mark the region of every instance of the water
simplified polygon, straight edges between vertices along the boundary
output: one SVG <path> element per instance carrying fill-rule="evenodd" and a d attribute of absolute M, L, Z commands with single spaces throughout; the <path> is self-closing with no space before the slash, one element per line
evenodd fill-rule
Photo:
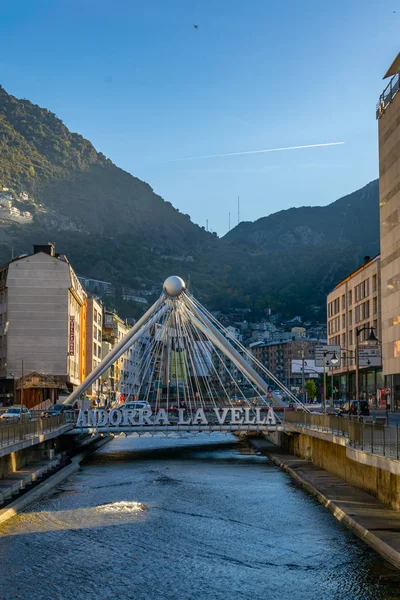
<path fill-rule="evenodd" d="M 243 599 L 268 600 L 337 599 L 384 600 L 400 598 L 400 575 L 339 523 L 320 505 L 292 483 L 291 479 L 247 444 L 230 437 L 188 436 L 182 439 L 120 437 L 107 445 L 49 497 L 3 525 L 0 530 L 0 598 L 24 600 L 76 599 L 195 600 Z"/>

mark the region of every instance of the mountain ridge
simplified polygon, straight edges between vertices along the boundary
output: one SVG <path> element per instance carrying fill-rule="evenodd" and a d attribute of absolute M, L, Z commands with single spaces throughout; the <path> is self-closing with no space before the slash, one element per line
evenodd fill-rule
<path fill-rule="evenodd" d="M 26 100 L 19 100 L 0 87 L 0 261 L 7 262 L 13 252 L 29 252 L 33 243 L 56 242 L 59 251 L 68 255 L 76 271 L 83 275 L 112 282 L 116 290 L 114 299 L 108 299 L 124 316 L 137 315 L 141 309 L 133 303 L 122 301 L 122 287 L 142 288 L 159 290 L 163 280 L 174 272 L 191 281 L 192 291 L 212 309 L 250 308 L 256 316 L 268 306 L 284 315 L 297 314 L 324 319 L 325 294 L 336 282 L 356 267 L 366 254 L 376 254 L 379 244 L 378 185 L 376 181 L 326 206 L 293 208 L 277 212 L 253 222 L 241 223 L 221 238 L 204 230 L 154 192 L 150 185 L 121 169 L 80 135 L 71 132 L 55 114 Z M 320 304 L 319 312 L 310 308 Z"/>

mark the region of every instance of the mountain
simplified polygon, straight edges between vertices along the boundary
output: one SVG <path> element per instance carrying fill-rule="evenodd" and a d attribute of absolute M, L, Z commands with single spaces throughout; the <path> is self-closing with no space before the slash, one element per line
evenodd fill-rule
<path fill-rule="evenodd" d="M 280 211 L 269 216 L 261 218 L 254 222 L 242 222 L 228 233 L 225 237 L 227 241 L 243 244 L 255 251 L 274 251 L 278 247 L 284 250 L 292 248 L 311 247 L 318 248 L 327 244 L 350 245 L 364 249 L 368 249 L 371 240 L 377 241 L 379 222 L 379 204 L 377 200 L 379 195 L 379 181 L 375 180 L 358 190 L 326 206 L 292 208 L 287 210 Z M 379 250 L 375 243 L 375 251 Z"/>
<path fill-rule="evenodd" d="M 95 150 L 91 143 L 78 134 L 71 133 L 54 114 L 26 100 L 20 100 L 8 94 L 0 86 L 0 176 L 2 185 L 17 190 L 25 190 L 46 207 L 46 214 L 42 214 L 40 220 L 44 224 L 51 219 L 53 210 L 65 229 L 99 233 L 107 236 L 129 234 L 138 235 L 148 233 L 148 225 L 151 220 L 154 246 L 186 248 L 187 240 L 200 242 L 210 237 L 199 227 L 153 192 L 150 186 L 114 165 L 111 160 Z"/>
<path fill-rule="evenodd" d="M 29 252 L 35 240 L 39 242 L 55 241 L 59 249 L 68 256 L 79 273 L 92 277 L 139 288 L 150 280 L 158 283 L 182 265 L 191 264 L 202 257 L 204 248 L 212 251 L 218 244 L 218 238 L 191 222 L 189 215 L 184 215 L 153 192 L 149 185 L 119 168 L 102 154 L 97 152 L 91 143 L 78 134 L 72 133 L 53 113 L 26 100 L 12 97 L 0 86 L 0 189 L 6 188 L 3 205 L 11 200 L 13 210 L 31 214 L 31 218 L 14 218 L 4 205 L 0 211 L 0 262 L 9 260 L 12 248 L 17 252 Z"/>
<path fill-rule="evenodd" d="M 293 312 L 310 316 L 315 309 L 311 310 L 311 306 L 320 306 L 319 314 L 322 319 L 325 311 L 325 296 L 339 281 L 363 262 L 364 256 L 375 256 L 379 251 L 379 183 L 377 179 L 364 187 L 324 207 L 309 207 L 293 208 L 278 212 L 253 222 L 242 222 L 227 234 L 223 240 L 235 246 L 238 253 L 246 253 L 252 266 L 248 272 L 242 271 L 241 276 L 245 278 L 247 291 L 255 297 L 263 296 L 272 287 L 276 289 L 280 304 L 289 302 Z"/>
<path fill-rule="evenodd" d="M 192 292 L 211 309 L 251 308 L 257 315 L 269 306 L 285 315 L 295 314 L 324 318 L 325 294 L 338 280 L 360 264 L 364 254 L 376 254 L 379 242 L 378 185 L 377 181 L 325 207 L 305 207 L 281 211 L 252 223 L 241 223 L 221 239 L 207 232 L 153 192 L 149 185 L 116 166 L 81 136 L 71 132 L 53 113 L 26 100 L 13 97 L 0 86 L 0 262 L 7 262 L 13 253 L 30 252 L 33 243 L 56 242 L 58 251 L 66 254 L 77 272 L 84 276 L 109 281 L 114 285 L 115 297 L 106 299 L 126 316 L 137 315 L 143 310 L 139 305 L 121 300 L 123 286 L 133 293 L 159 293 L 162 281 L 173 272 L 190 279 Z"/>

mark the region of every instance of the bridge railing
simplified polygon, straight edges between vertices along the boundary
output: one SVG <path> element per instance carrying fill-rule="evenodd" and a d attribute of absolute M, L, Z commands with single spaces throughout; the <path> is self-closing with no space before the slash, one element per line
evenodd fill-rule
<path fill-rule="evenodd" d="M 307 413 L 300 411 L 284 411 L 283 421 L 291 424 L 309 428 L 319 431 L 350 437 L 350 433 L 352 422 L 345 418 L 333 415 L 328 415 Z"/>
<path fill-rule="evenodd" d="M 331 415 L 308 414 L 300 412 L 285 412 L 283 419 L 283 425 L 286 423 L 313 430 L 341 436 L 347 438 L 349 446 L 362 451 L 387 457 L 398 460 L 400 456 L 400 432 L 398 424 L 389 426 L 385 422 L 378 420 L 366 420 L 361 422 L 347 417 Z"/>
<path fill-rule="evenodd" d="M 56 430 L 66 424 L 66 421 L 64 415 L 60 415 L 56 416 L 48 417 L 30 421 L 15 422 L 8 424 L 0 425 L 0 448 L 14 444 L 25 440 L 26 439 L 33 438 L 42 434 L 46 434 Z"/>

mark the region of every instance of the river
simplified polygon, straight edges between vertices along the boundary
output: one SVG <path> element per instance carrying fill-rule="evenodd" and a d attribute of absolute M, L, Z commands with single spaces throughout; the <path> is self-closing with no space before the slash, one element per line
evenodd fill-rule
<path fill-rule="evenodd" d="M 82 469 L 56 489 L 54 493 L 4 524 L 0 530 L 0 597 L 9 600 L 57 600 L 61 599 L 110 600 L 128 599 L 143 600 L 212 600 L 216 599 L 307 600 L 319 599 L 384 600 L 400 598 L 400 575 L 329 514 L 321 505 L 294 484 L 290 478 L 246 443 L 229 436 L 201 436 L 184 438 L 118 437 L 81 465 Z"/>

